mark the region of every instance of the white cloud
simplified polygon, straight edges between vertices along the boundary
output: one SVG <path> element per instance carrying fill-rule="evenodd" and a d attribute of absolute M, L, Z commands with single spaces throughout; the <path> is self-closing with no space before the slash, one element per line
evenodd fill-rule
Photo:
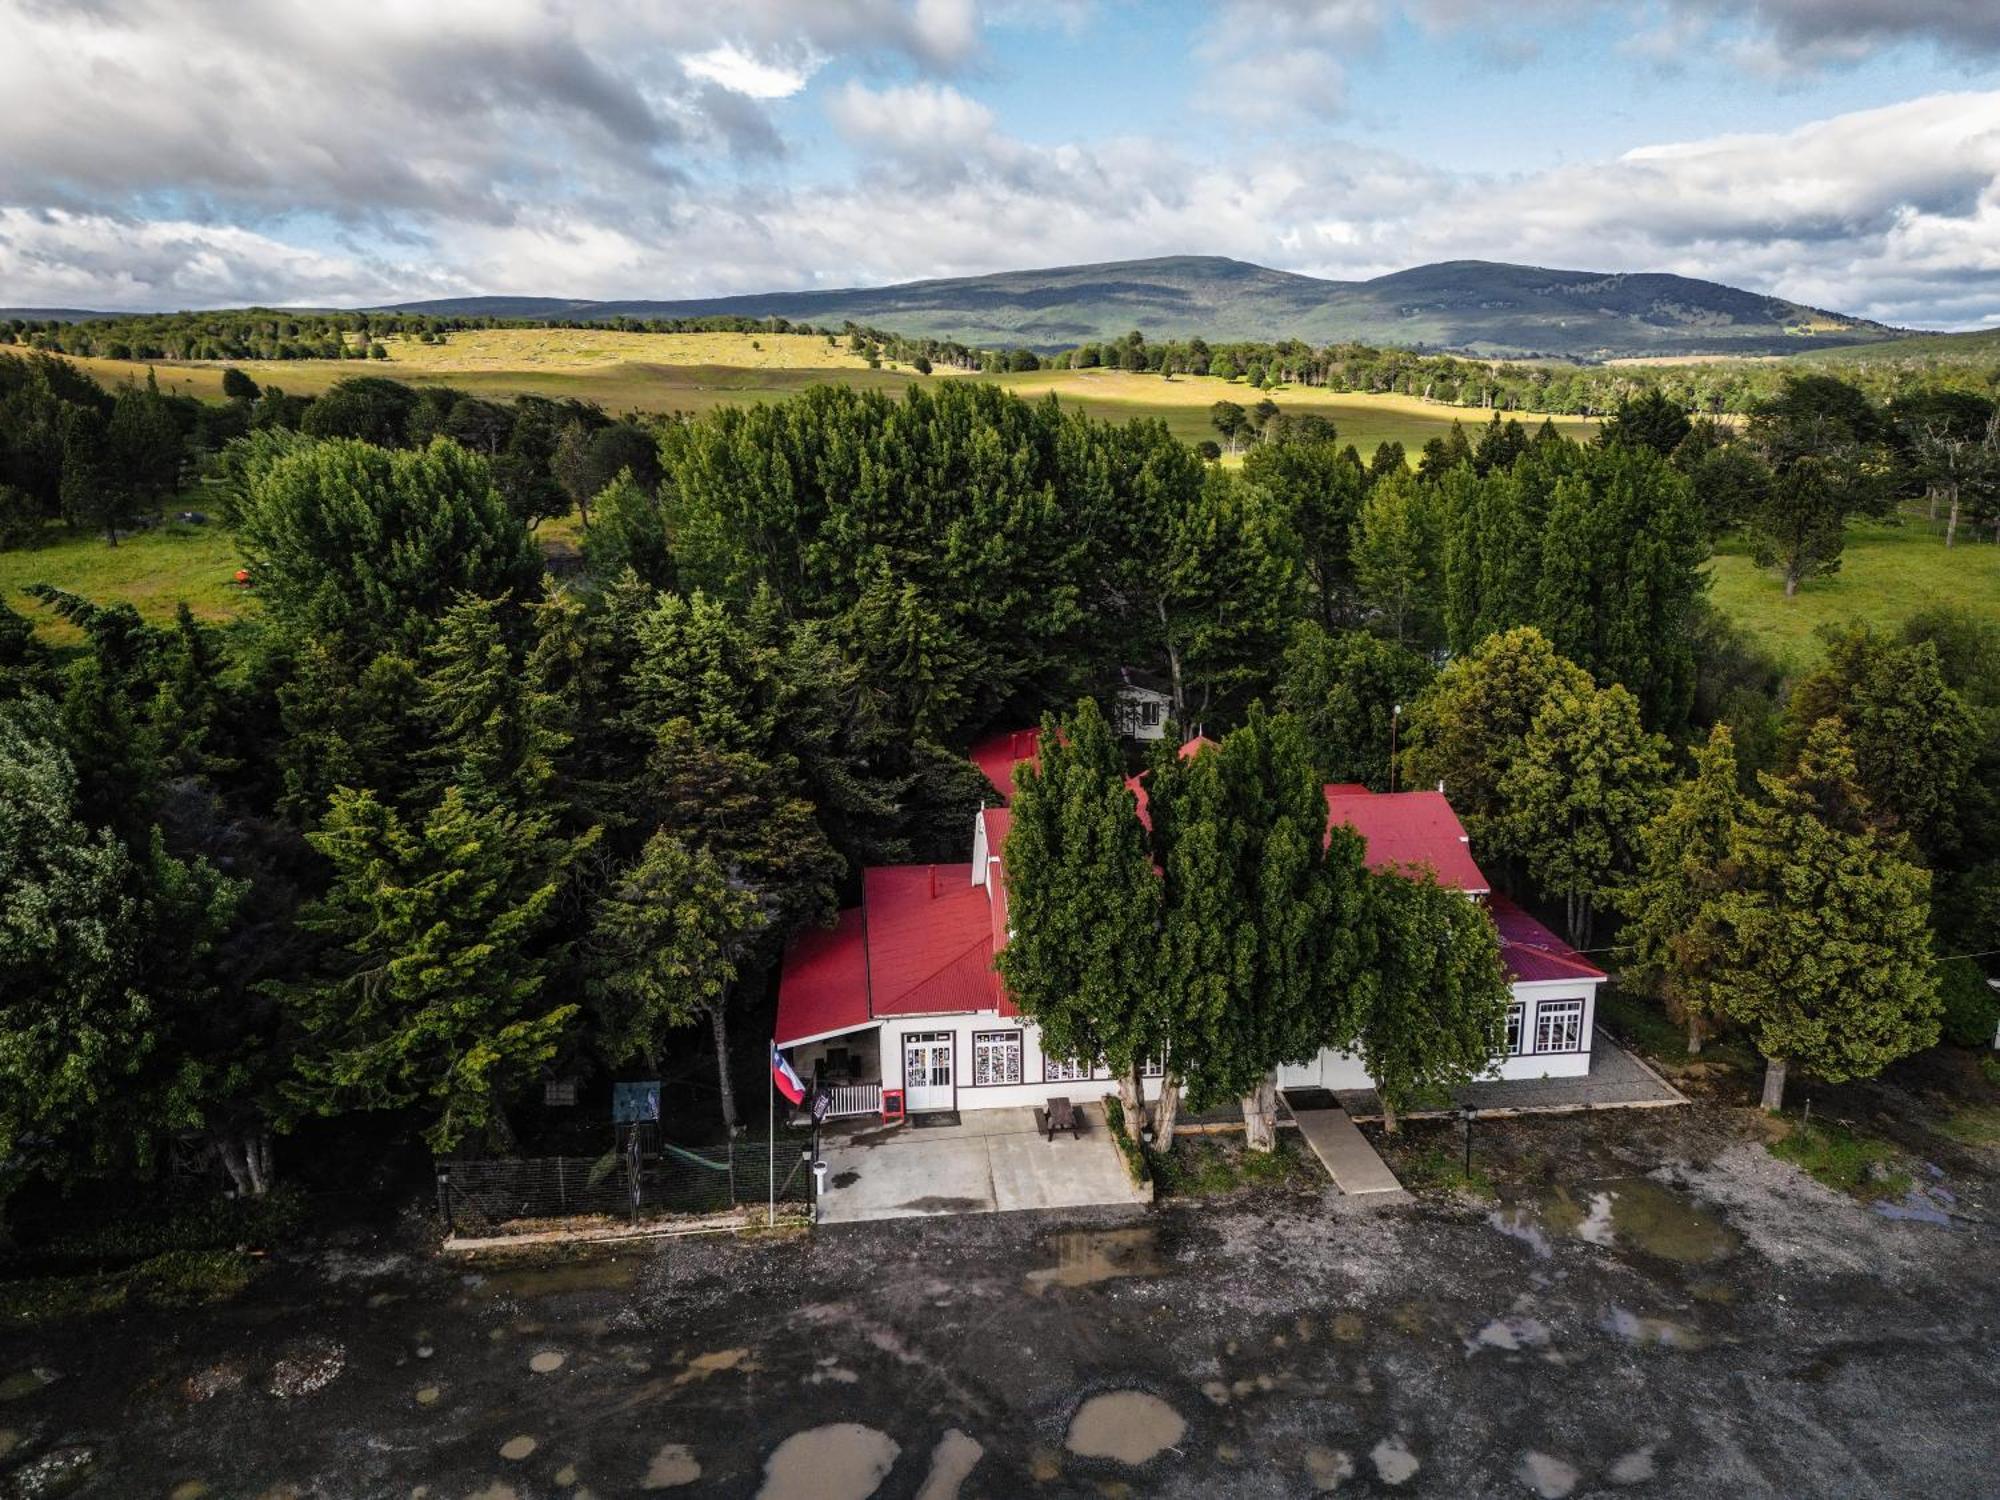
<path fill-rule="evenodd" d="M 876 90 L 851 80 L 828 103 L 828 114 L 836 127 L 852 144 L 894 157 L 928 159 L 957 157 L 990 141 L 995 122 L 992 110 L 949 85 L 919 84 Z"/>
<path fill-rule="evenodd" d="M 680 60 L 689 74 L 751 98 L 762 100 L 788 98 L 802 90 L 819 64 L 817 58 L 795 65 L 757 57 L 732 44 L 725 43 L 706 51 L 687 55 Z"/>

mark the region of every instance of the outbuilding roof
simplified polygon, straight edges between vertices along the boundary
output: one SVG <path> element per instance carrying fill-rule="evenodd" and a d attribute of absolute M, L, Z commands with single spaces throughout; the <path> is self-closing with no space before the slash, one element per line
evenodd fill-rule
<path fill-rule="evenodd" d="M 1338 784 L 1325 787 L 1329 831 L 1345 823 L 1364 839 L 1366 864 L 1373 869 L 1429 869 L 1440 884 L 1476 896 L 1490 892 L 1490 883 L 1472 858 L 1463 828 L 1442 792 L 1418 791 L 1379 794 L 1350 791 Z"/>
<path fill-rule="evenodd" d="M 967 755 L 988 778 L 1004 803 L 1012 799 L 1014 766 L 1022 762 L 1039 764 L 1039 728 L 1028 728 L 1000 732 L 983 738 L 971 747 Z"/>
<path fill-rule="evenodd" d="M 1512 979 L 1518 982 L 1538 982 L 1566 980 L 1603 981 L 1607 974 L 1586 961 L 1573 948 L 1508 897 L 1494 893 L 1485 904 L 1501 936 L 1503 961 Z"/>

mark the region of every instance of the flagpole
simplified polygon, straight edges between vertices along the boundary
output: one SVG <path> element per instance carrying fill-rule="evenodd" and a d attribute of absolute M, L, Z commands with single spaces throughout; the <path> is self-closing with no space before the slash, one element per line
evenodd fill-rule
<path fill-rule="evenodd" d="M 775 1226 L 775 1068 L 768 1068 L 767 1074 L 767 1187 L 769 1195 L 767 1209 L 767 1227 Z"/>

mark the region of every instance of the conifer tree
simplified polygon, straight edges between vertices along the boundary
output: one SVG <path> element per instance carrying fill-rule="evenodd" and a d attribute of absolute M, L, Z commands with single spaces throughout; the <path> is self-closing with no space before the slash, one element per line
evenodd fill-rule
<path fill-rule="evenodd" d="M 1643 857 L 1638 878 L 1620 893 L 1619 904 L 1629 923 L 1623 931 L 1635 950 L 1627 972 L 1654 985 L 1672 1015 L 1687 1027 L 1689 1053 L 1699 1053 L 1707 1026 L 1725 1014 L 1724 996 L 1717 983 L 1719 955 L 1712 946 L 1713 928 L 1702 920 L 1703 907 L 1721 893 L 1727 873 L 1732 838 L 1743 809 L 1733 738 L 1727 725 L 1717 724 L 1705 744 L 1695 749 L 1693 774 L 1676 785 L 1641 837 Z"/>
<path fill-rule="evenodd" d="M 1836 723 L 1823 720 L 1811 730 L 1790 775 L 1759 774 L 1765 800 L 1750 803 L 1733 832 L 1726 889 L 1704 907 L 1699 941 L 1721 955 L 1716 980 L 1731 1019 L 1744 1027 L 1767 1064 L 1762 1104 L 1767 1111 L 1781 1108 L 1789 1066 L 1794 1062 L 1831 1083 L 1872 1076 L 1895 1059 L 1934 1044 L 1939 1032 L 1939 997 L 1929 929 L 1929 873 L 1905 856 L 1903 840 L 1884 837 L 1857 783 L 1854 758 Z"/>
<path fill-rule="evenodd" d="M 705 1019 L 710 1023 L 717 1057 L 724 1127 L 733 1135 L 739 1126 L 730 1066 L 728 1015 L 731 997 L 769 915 L 765 898 L 730 872 L 713 854 L 662 832 L 649 839 L 638 860 L 615 879 L 594 910 L 589 967 L 594 1023 L 606 1061 L 616 1066 L 638 1055 L 657 1068 L 663 1030 Z"/>
<path fill-rule="evenodd" d="M 555 839 L 542 819 L 479 806 L 453 787 L 419 821 L 406 818 L 368 791 L 340 788 L 310 841 L 331 865 L 331 888 L 301 914 L 300 925 L 329 944 L 315 974 L 277 987 L 303 1038 L 288 1098 L 299 1112 L 331 1115 L 352 1110 L 417 1110 L 426 1121 L 425 1138 L 437 1152 L 483 1137 L 511 1138 L 504 1111 L 508 1096 L 554 1055 L 579 1008 L 544 992 L 563 945 L 548 929 L 564 872 L 580 845 Z"/>
<path fill-rule="evenodd" d="M 1064 722 L 1049 716 L 1042 725 L 1040 766 L 1017 767 L 1004 867 L 1010 935 L 997 964 L 1014 1002 L 1039 1025 L 1045 1054 L 1091 1065 L 1101 1059 L 1116 1081 L 1129 1129 L 1144 1119 L 1139 1069 L 1147 1057 L 1164 1060 L 1157 1134 L 1169 1146 L 1181 1048 L 1157 978 L 1161 889 L 1113 735 L 1095 703 L 1086 698 Z"/>

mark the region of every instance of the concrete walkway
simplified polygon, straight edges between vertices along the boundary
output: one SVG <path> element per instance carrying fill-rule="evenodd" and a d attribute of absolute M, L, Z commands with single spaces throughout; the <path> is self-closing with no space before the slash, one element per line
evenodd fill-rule
<path fill-rule="evenodd" d="M 1151 1193 L 1133 1184 L 1099 1104 L 1081 1104 L 1083 1126 L 1079 1138 L 1063 1133 L 1048 1141 L 1037 1130 L 1032 1109 L 966 1110 L 953 1126 L 875 1125 L 823 1136 L 821 1155 L 828 1164 L 828 1188 L 821 1206 L 823 1224 L 951 1214 L 1148 1203 Z"/>
<path fill-rule="evenodd" d="M 1284 1106 L 1299 1126 L 1300 1133 L 1344 1195 L 1355 1196 L 1401 1192 L 1401 1184 L 1344 1111 L 1338 1107 L 1294 1109 L 1287 1098 Z"/>
<path fill-rule="evenodd" d="M 1470 1083 L 1454 1090 L 1452 1109 L 1399 1110 L 1399 1118 L 1409 1120 L 1449 1117 L 1462 1105 L 1496 1116 L 1575 1113 L 1602 1109 L 1667 1108 L 1685 1106 L 1688 1099 L 1635 1054 L 1619 1046 L 1600 1024 L 1594 1030 L 1591 1069 L 1587 1076 Z M 1380 1100 L 1372 1090 L 1339 1091 L 1338 1102 L 1356 1121 L 1372 1123 L 1382 1118 Z"/>

